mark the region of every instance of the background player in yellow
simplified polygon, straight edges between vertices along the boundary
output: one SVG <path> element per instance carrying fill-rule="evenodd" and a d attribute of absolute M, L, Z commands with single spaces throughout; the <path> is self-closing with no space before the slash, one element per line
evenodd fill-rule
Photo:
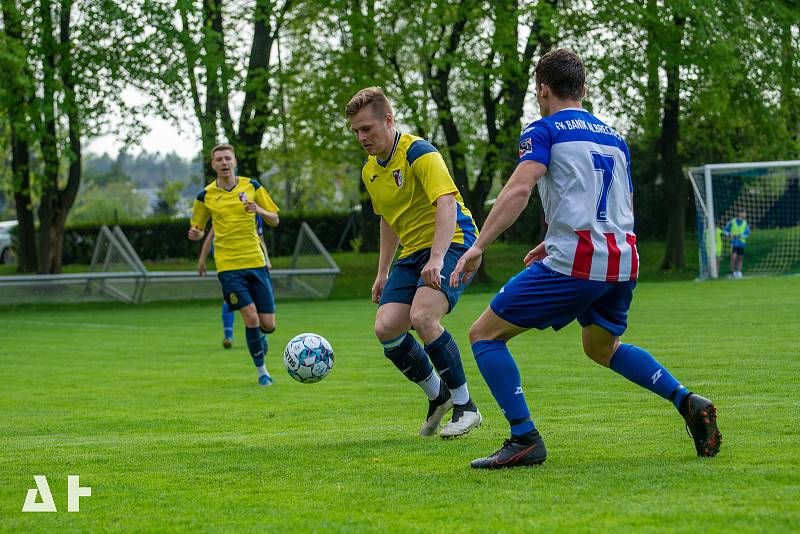
<path fill-rule="evenodd" d="M 438 151 L 426 140 L 396 130 L 391 105 L 381 89 L 371 87 L 359 91 L 345 107 L 353 133 L 369 156 L 362 169 L 362 179 L 371 198 L 375 213 L 380 216 L 380 252 L 377 276 L 372 288 L 372 300 L 379 304 L 375 322 L 375 334 L 383 346 L 385 356 L 410 380 L 418 384 L 428 396 L 429 408 L 419 435 L 434 435 L 446 413 L 453 407 L 452 419 L 443 427 L 440 436 L 447 438 L 465 434 L 481 423 L 481 415 L 469 395 L 459 350 L 453 338 L 440 323 L 441 318 L 452 310 L 464 288 L 453 288 L 446 282 L 456 263 L 477 237 L 476 226 Z M 412 326 L 425 344 L 424 349 L 409 332 Z M 398 245 L 402 246 L 399 258 L 392 264 Z"/>
<path fill-rule="evenodd" d="M 207 222 L 211 219 L 214 235 L 215 261 L 224 298 L 230 310 L 240 310 L 246 329 L 246 338 L 249 352 L 258 371 L 258 384 L 264 386 L 271 385 L 273 381 L 265 366 L 264 360 L 268 350 L 267 334 L 275 330 L 275 311 L 274 296 L 265 253 L 258 235 L 255 219 L 257 213 L 269 225 L 275 227 L 279 222 L 278 207 L 258 181 L 235 175 L 236 161 L 233 146 L 225 144 L 213 148 L 211 154 L 211 164 L 217 175 L 216 180 L 205 187 L 195 200 L 188 237 L 192 240 L 202 240 Z"/>

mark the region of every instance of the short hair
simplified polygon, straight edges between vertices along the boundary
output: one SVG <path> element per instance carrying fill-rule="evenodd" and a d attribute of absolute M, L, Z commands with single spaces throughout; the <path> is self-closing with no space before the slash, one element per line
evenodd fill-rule
<path fill-rule="evenodd" d="M 567 99 L 581 100 L 586 77 L 585 67 L 580 57 L 570 50 L 561 48 L 547 53 L 541 57 L 535 68 L 535 85 L 546 84 L 557 97 Z"/>
<path fill-rule="evenodd" d="M 235 156 L 235 152 L 234 147 L 230 144 L 219 144 L 221 145 L 216 145 L 211 151 L 210 155 L 212 161 L 214 158 L 215 153 L 219 151 L 229 150 L 234 153 L 234 158 Z"/>
<path fill-rule="evenodd" d="M 349 119 L 368 106 L 372 106 L 372 110 L 375 117 L 382 118 L 387 114 L 393 114 L 392 106 L 385 94 L 380 88 L 372 86 L 362 89 L 355 94 L 346 105 L 345 112 L 347 118 Z"/>

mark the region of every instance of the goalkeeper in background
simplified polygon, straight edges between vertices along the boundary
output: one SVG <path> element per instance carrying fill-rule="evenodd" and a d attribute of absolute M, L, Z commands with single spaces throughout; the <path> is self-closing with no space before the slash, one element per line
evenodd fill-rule
<path fill-rule="evenodd" d="M 731 219 L 724 227 L 723 232 L 725 235 L 731 238 L 730 273 L 730 277 L 734 279 L 742 278 L 743 259 L 746 243 L 750 233 L 750 228 L 746 218 L 747 215 L 745 210 L 741 209 L 738 213 L 737 217 Z"/>

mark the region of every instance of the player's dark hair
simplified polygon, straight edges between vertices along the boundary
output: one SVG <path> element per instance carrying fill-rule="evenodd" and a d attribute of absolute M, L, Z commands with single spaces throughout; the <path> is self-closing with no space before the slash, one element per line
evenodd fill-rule
<path fill-rule="evenodd" d="M 371 106 L 375 117 L 382 119 L 388 114 L 394 114 L 391 105 L 388 99 L 381 89 L 373 86 L 362 89 L 355 94 L 346 105 L 345 112 L 347 118 L 351 118 L 367 106 Z"/>
<path fill-rule="evenodd" d="M 566 99 L 581 100 L 586 77 L 584 65 L 579 56 L 571 51 L 563 48 L 550 51 L 541 57 L 535 69 L 535 82 L 537 87 L 541 84 L 546 84 L 557 98 Z"/>
<path fill-rule="evenodd" d="M 210 155 L 212 161 L 214 158 L 215 153 L 219 151 L 229 150 L 233 153 L 235 158 L 235 152 L 234 147 L 230 144 L 221 144 L 212 148 Z"/>

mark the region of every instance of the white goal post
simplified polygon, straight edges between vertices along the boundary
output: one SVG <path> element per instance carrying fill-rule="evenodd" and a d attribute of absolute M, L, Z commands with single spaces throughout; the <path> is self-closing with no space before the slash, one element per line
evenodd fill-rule
<path fill-rule="evenodd" d="M 157 301 L 180 300 L 221 299 L 221 292 L 215 271 L 209 271 L 205 277 L 200 277 L 196 271 L 149 271 L 119 226 L 110 228 L 103 226 L 98 235 L 89 272 L 51 275 L 0 276 L 0 305 L 39 303 L 115 301 L 133 304 Z M 295 245 L 290 268 L 270 270 L 276 300 L 329 298 L 340 269 L 308 224 L 302 221 Z"/>
<path fill-rule="evenodd" d="M 745 211 L 751 234 L 748 238 L 744 260 L 746 274 L 782 274 L 800 271 L 800 160 L 786 161 L 708 164 L 688 169 L 688 174 L 694 193 L 697 220 L 699 259 L 699 279 L 718 278 L 724 271 L 724 260 L 730 252 L 729 232 L 720 231 L 741 211 Z M 723 246 L 725 241 L 729 245 L 727 250 Z"/>

